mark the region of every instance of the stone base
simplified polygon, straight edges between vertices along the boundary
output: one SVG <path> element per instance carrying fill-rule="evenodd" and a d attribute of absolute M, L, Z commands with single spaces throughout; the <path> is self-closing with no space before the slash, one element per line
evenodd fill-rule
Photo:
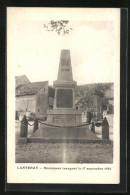
<path fill-rule="evenodd" d="M 111 144 L 114 143 L 110 140 L 106 140 L 98 139 L 92 140 L 85 138 L 87 139 L 83 138 L 85 139 L 46 139 L 39 137 L 29 137 L 31 138 L 27 138 L 27 142 L 30 143 L 79 143 L 83 144 L 94 143 Z"/>
<path fill-rule="evenodd" d="M 66 124 L 66 127 L 68 124 L 68 126 L 72 124 L 82 123 L 81 122 L 81 111 L 79 111 L 75 109 L 52 109 L 54 110 L 48 109 L 47 112 L 47 122 L 52 123 L 62 124 Z"/>
<path fill-rule="evenodd" d="M 42 126 L 35 132 L 34 132 L 30 138 L 37 138 L 50 139 L 54 140 L 59 139 L 64 139 L 62 140 L 71 139 L 69 140 L 76 139 L 81 139 L 96 140 L 100 140 L 100 138 L 98 138 L 95 134 L 90 131 L 88 125 L 87 125 L 83 127 L 64 128 L 66 127 L 58 128 L 60 127 L 42 127 Z"/>
<path fill-rule="evenodd" d="M 26 144 L 27 142 L 27 138 L 19 138 L 18 140 L 18 144 Z"/>

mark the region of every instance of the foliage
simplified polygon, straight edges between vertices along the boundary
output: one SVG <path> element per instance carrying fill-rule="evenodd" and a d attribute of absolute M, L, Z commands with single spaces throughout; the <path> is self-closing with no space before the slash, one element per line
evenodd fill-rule
<path fill-rule="evenodd" d="M 49 92 L 48 90 L 49 97 L 54 97 L 55 93 L 55 89 L 54 88 L 49 86 Z"/>
<path fill-rule="evenodd" d="M 72 28 L 67 27 L 69 22 L 68 20 L 50 20 L 48 24 L 44 24 L 43 26 L 46 30 L 47 31 L 57 31 L 55 32 L 59 35 L 64 34 L 62 35 L 69 34 L 72 29 Z"/>
<path fill-rule="evenodd" d="M 79 101 L 83 103 L 84 104 L 85 102 L 85 104 L 90 101 L 91 102 L 92 97 L 95 95 L 97 95 L 101 97 L 105 100 L 105 94 L 107 90 L 109 90 L 112 84 L 113 83 L 96 83 L 92 84 L 80 85 L 76 87 L 75 94 L 80 93 L 82 97 Z"/>
<path fill-rule="evenodd" d="M 111 87 L 112 83 L 96 83 L 92 84 L 80 85 L 76 87 L 75 93 L 79 93 L 78 92 L 83 96 L 87 94 L 92 95 L 97 95 L 104 96 L 105 92 Z"/>

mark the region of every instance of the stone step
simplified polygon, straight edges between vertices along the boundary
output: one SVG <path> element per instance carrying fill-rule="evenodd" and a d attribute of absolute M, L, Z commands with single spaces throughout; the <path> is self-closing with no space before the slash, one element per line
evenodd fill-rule
<path fill-rule="evenodd" d="M 105 140 L 99 139 L 95 140 L 85 139 L 86 138 L 82 139 L 47 139 L 40 137 L 29 137 L 31 138 L 27 138 L 27 143 L 85 143 L 83 144 L 92 143 L 97 143 L 108 144 L 112 144 L 114 143 L 110 140 Z"/>
<path fill-rule="evenodd" d="M 35 138 L 52 139 L 84 139 L 93 140 L 97 140 L 101 139 L 97 137 L 93 132 L 89 130 L 88 126 L 84 127 L 78 128 L 57 128 L 51 127 L 53 128 L 45 127 L 40 127 L 37 131 L 32 134 L 30 138 L 34 138 L 35 136 Z"/>

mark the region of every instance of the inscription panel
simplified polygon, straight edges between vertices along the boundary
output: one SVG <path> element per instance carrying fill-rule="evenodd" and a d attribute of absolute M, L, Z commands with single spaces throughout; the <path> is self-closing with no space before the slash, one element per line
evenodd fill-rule
<path fill-rule="evenodd" d="M 73 106 L 73 90 L 71 89 L 58 89 L 57 92 L 57 102 L 56 106 L 59 108 L 72 108 Z"/>
<path fill-rule="evenodd" d="M 71 123 L 75 123 L 76 122 L 75 118 L 77 117 L 74 115 L 66 115 L 66 122 Z"/>
<path fill-rule="evenodd" d="M 54 123 L 64 123 L 65 119 L 65 116 L 63 115 L 54 115 Z"/>
<path fill-rule="evenodd" d="M 70 71 L 70 69 L 63 68 L 60 70 L 65 71 Z"/>
<path fill-rule="evenodd" d="M 70 124 L 76 123 L 76 116 L 74 115 L 54 115 L 54 123 L 72 123 Z"/>

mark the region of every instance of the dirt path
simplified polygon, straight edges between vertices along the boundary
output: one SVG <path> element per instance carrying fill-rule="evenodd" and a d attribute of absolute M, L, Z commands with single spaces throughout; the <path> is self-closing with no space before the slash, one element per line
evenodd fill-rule
<path fill-rule="evenodd" d="M 91 143 L 87 144 L 73 143 L 29 143 L 25 145 L 16 145 L 16 163 L 112 163 L 113 159 L 113 148 L 112 144 L 103 144 L 99 143 L 97 144 Z"/>

